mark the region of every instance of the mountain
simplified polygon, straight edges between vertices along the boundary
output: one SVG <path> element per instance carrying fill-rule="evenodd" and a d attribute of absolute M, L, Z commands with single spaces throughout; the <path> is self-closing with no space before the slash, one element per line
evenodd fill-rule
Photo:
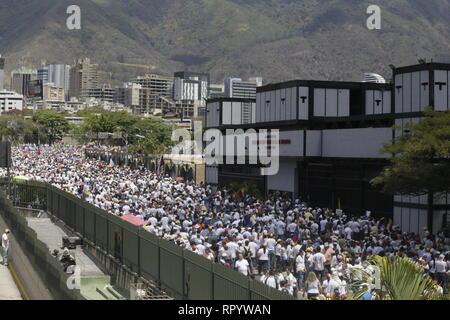
<path fill-rule="evenodd" d="M 210 72 L 213 80 L 218 82 L 228 76 L 263 76 L 265 83 L 297 79 L 338 80 L 361 80 L 363 72 L 376 72 L 390 78 L 389 63 L 398 66 L 416 63 L 419 57 L 450 63 L 450 27 L 449 22 L 450 0 L 393 0 L 389 1 L 371 0 L 140 0 L 0 0 L 0 52 L 7 58 L 7 72 L 20 65 L 39 67 L 42 60 L 52 63 L 72 63 L 74 59 L 88 56 L 104 70 L 113 71 L 115 81 L 121 81 L 146 72 L 146 70 L 119 66 L 116 62 L 155 65 L 157 73 L 168 74 L 181 70 Z M 67 7 L 75 3 L 81 8 L 82 30 L 68 30 L 66 26 Z M 377 3 L 381 8 L 382 30 L 367 30 L 367 6 Z"/>

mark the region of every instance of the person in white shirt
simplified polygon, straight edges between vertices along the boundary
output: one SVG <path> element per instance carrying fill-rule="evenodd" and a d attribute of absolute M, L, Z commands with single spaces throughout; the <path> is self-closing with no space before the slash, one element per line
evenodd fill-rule
<path fill-rule="evenodd" d="M 317 248 L 316 253 L 313 255 L 312 260 L 312 266 L 314 271 L 317 275 L 320 282 L 323 279 L 324 275 L 324 271 L 325 267 L 324 265 L 326 260 L 325 256 L 321 253 L 320 248 Z"/>
<path fill-rule="evenodd" d="M 265 272 L 269 267 L 268 265 L 269 259 L 269 253 L 265 245 L 263 243 L 257 253 L 259 264 L 259 273 Z"/>
<path fill-rule="evenodd" d="M 435 275 L 436 279 L 443 288 L 447 288 L 447 281 L 448 283 L 447 274 L 447 264 L 444 260 L 445 256 L 442 254 L 436 259 L 434 267 L 435 269 Z"/>
<path fill-rule="evenodd" d="M 281 220 L 279 220 L 276 224 L 277 235 L 280 237 L 284 237 L 284 236 L 286 232 L 286 224 Z"/>
<path fill-rule="evenodd" d="M 227 243 L 227 253 L 229 257 L 232 261 L 234 263 L 236 259 L 237 255 L 237 252 L 239 248 L 239 246 L 236 242 L 232 241 L 231 241 Z"/>
<path fill-rule="evenodd" d="M 289 293 L 295 297 L 297 297 L 297 291 L 298 293 L 297 286 L 298 281 L 295 277 L 290 270 L 287 270 L 287 275 L 286 279 L 287 283 L 287 288 L 289 289 Z"/>
<path fill-rule="evenodd" d="M 2 236 L 2 263 L 4 266 L 8 266 L 8 256 L 10 244 L 10 241 L 8 235 L 10 234 L 10 230 L 8 229 L 7 228 Z"/>
<path fill-rule="evenodd" d="M 265 279 L 264 283 L 268 286 L 277 289 L 279 289 L 279 284 L 277 278 L 276 278 L 274 273 L 272 269 L 269 273 L 269 276 Z"/>
<path fill-rule="evenodd" d="M 331 277 L 330 273 L 326 275 L 326 280 L 323 281 L 322 285 L 323 293 L 328 296 L 328 297 L 333 298 L 335 293 L 338 288 L 339 290 L 340 283 L 336 281 L 336 277 Z"/>
<path fill-rule="evenodd" d="M 320 292 L 320 283 L 315 273 L 311 271 L 308 275 L 305 285 L 306 293 L 307 291 L 307 296 L 309 300 L 313 300 L 317 298 L 319 296 Z"/>
<path fill-rule="evenodd" d="M 272 236 L 268 238 L 264 241 L 267 246 L 268 253 L 269 257 L 269 262 L 268 260 L 269 266 L 267 267 L 271 268 L 275 268 L 276 267 L 275 262 L 275 247 L 277 243 L 277 241 Z"/>
<path fill-rule="evenodd" d="M 248 261 L 245 259 L 244 258 L 243 254 L 240 253 L 239 255 L 239 259 L 236 261 L 235 265 L 235 269 L 240 273 L 246 276 L 248 276 L 250 273 L 250 269 Z"/>

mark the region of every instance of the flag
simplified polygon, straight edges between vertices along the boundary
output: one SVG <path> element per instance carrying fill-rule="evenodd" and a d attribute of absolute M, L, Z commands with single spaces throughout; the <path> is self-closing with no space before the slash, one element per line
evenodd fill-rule
<path fill-rule="evenodd" d="M 391 230 L 390 229 L 392 225 L 392 219 L 389 219 L 387 226 L 387 230 Z"/>

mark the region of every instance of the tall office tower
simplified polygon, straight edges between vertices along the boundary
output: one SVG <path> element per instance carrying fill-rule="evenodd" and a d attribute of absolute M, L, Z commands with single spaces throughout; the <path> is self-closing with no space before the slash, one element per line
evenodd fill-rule
<path fill-rule="evenodd" d="M 4 72 L 5 62 L 5 57 L 4 59 L 0 53 L 0 91 L 4 89 L 5 76 Z"/>
<path fill-rule="evenodd" d="M 101 85 L 99 82 L 99 75 L 98 64 L 92 64 L 89 58 L 86 58 L 77 60 L 70 70 L 69 98 L 76 97 L 86 96 L 88 94 L 89 90 L 101 87 Z"/>
<path fill-rule="evenodd" d="M 37 70 L 33 69 L 27 69 L 23 67 L 21 69 L 15 70 L 11 72 L 11 90 L 15 92 L 24 96 L 28 95 L 27 94 L 28 84 L 31 81 L 37 80 Z"/>
<path fill-rule="evenodd" d="M 64 88 L 64 95 L 66 100 L 68 100 L 70 84 L 70 66 L 63 64 L 51 64 L 42 67 L 41 69 L 38 69 L 38 80 L 42 80 L 44 85 L 51 83 L 56 86 Z"/>

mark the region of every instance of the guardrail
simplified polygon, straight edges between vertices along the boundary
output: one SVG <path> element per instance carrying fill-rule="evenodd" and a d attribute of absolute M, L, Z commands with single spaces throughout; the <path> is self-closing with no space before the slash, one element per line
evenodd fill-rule
<path fill-rule="evenodd" d="M 75 196 L 48 184 L 38 183 L 37 187 L 46 188 L 46 209 L 82 237 L 89 240 L 102 250 L 113 256 L 134 273 L 144 279 L 157 282 L 166 293 L 176 299 L 209 300 L 296 300 L 293 296 L 288 295 L 226 267 L 212 262 L 207 259 L 182 248 L 174 243 L 160 238 L 115 216 L 104 211 Z M 29 186 L 29 181 L 22 183 Z"/>

